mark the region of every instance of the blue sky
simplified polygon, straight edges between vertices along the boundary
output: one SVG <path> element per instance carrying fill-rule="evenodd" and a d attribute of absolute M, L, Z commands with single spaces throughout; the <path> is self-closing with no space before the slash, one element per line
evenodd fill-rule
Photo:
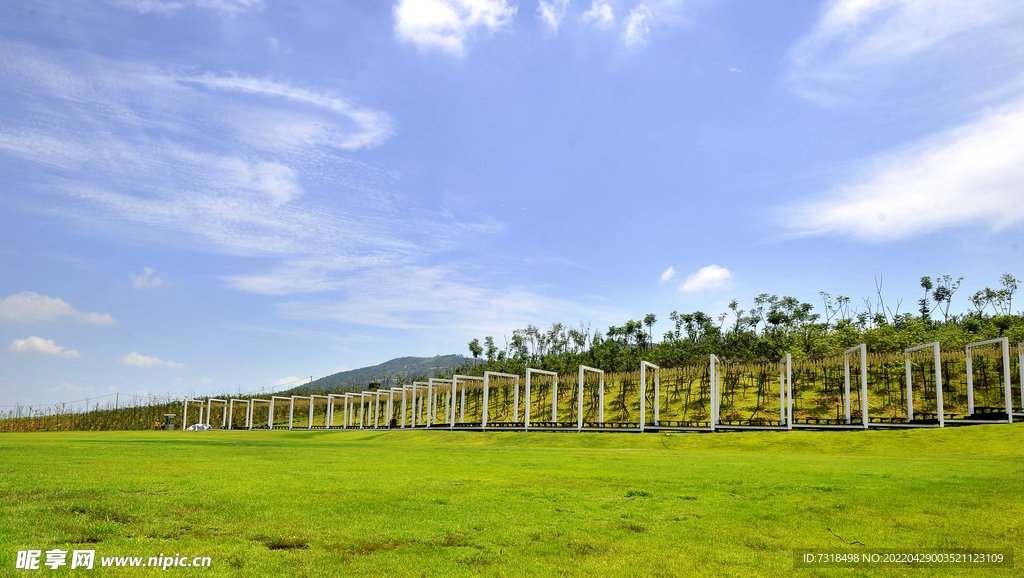
<path fill-rule="evenodd" d="M 883 276 L 885 298 L 912 309 L 921 275 L 964 276 L 954 310 L 1006 270 L 1020 277 L 1024 189 L 1024 4 L 1010 0 L 855 0 L 751 3 L 721 0 L 405 0 L 361 3 L 240 0 L 8 2 L 0 19 L 0 335 L 0 405 L 47 403 L 110 393 L 199 394 L 265 388 L 294 377 L 319 376 L 403 356 L 465 352 L 469 339 L 557 321 L 602 329 L 655 312 L 663 333 L 671 310 L 721 313 L 733 297 L 746 307 L 759 292 L 788 295 L 816 303 L 821 290 L 860 299 L 875 296 L 874 276 Z"/>

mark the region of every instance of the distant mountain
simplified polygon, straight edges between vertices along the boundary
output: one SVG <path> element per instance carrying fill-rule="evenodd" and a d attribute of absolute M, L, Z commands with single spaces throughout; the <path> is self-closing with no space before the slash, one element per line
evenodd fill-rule
<path fill-rule="evenodd" d="M 396 386 L 398 378 L 409 379 L 422 376 L 433 377 L 442 372 L 447 372 L 471 359 L 457 354 L 428 357 L 401 357 L 376 365 L 337 373 L 294 388 L 277 395 L 300 395 L 310 390 L 317 391 L 339 389 L 364 389 L 371 383 L 379 383 L 383 387 Z"/>

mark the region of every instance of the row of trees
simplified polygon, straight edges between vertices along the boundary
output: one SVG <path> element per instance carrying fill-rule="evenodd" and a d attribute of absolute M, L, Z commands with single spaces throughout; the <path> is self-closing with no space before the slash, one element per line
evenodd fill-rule
<path fill-rule="evenodd" d="M 825 358 L 863 342 L 873 351 L 897 351 L 910 346 L 939 340 L 945 347 L 959 347 L 971 342 L 1007 335 L 1015 343 L 1024 341 L 1024 314 L 1010 312 L 1019 281 L 1006 272 L 995 289 L 987 287 L 968 298 L 973 309 L 958 314 L 950 312 L 952 300 L 963 279 L 949 276 L 921 277 L 920 284 L 924 292 L 916 312 L 902 311 L 903 299 L 887 303 L 883 295 L 881 278 L 876 279 L 876 296 L 862 300 L 863 308 L 853 304 L 849 297 L 819 292 L 821 308 L 793 297 L 762 294 L 754 298 L 750 309 L 743 309 L 735 299 L 728 306 L 728 311 L 715 316 L 699 311 L 688 313 L 671 312 L 668 317 L 673 326 L 656 341 L 653 330 L 657 315 L 648 313 L 641 321 L 631 320 L 602 332 L 584 324 L 570 326 L 554 322 L 547 331 L 532 325 L 514 331 L 502 349 L 491 336 L 470 341 L 469 349 L 474 361 L 456 369 L 457 373 L 482 374 L 484 370 L 521 373 L 528 367 L 568 372 L 581 364 L 612 371 L 634 368 L 642 358 L 665 367 L 703 362 L 711 352 L 722 358 L 740 360 L 775 360 L 787 353 L 802 358 Z"/>

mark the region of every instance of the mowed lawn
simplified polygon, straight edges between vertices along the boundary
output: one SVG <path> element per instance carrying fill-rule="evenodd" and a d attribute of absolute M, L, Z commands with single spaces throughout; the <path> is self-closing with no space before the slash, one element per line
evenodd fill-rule
<path fill-rule="evenodd" d="M 995 425 L 937 430 L 846 432 L 756 432 L 701 434 L 489 433 L 405 431 L 260 432 L 105 432 L 0 434 L 0 575 L 165 575 L 151 568 L 15 571 L 15 552 L 24 549 L 95 549 L 100 556 L 211 556 L 211 568 L 170 568 L 167 574 L 207 576 L 740 576 L 1024 576 L 1024 425 Z M 868 548 L 1009 548 L 1016 554 L 1016 568 L 954 569 L 947 568 L 793 569 L 793 548 L 848 548 Z M 831 533 L 866 544 L 848 546 Z"/>

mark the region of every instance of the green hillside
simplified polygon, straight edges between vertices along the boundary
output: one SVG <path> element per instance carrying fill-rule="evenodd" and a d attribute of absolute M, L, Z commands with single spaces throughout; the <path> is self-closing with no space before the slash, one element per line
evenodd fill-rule
<path fill-rule="evenodd" d="M 372 383 L 380 383 L 383 388 L 397 385 L 399 379 L 408 382 L 416 378 L 433 377 L 438 374 L 448 372 L 470 360 L 464 356 L 455 354 L 426 357 L 409 356 L 396 358 L 377 365 L 336 373 L 313 381 L 312 385 L 304 384 L 280 395 L 298 394 L 310 390 L 318 391 L 338 389 L 361 389 Z"/>

